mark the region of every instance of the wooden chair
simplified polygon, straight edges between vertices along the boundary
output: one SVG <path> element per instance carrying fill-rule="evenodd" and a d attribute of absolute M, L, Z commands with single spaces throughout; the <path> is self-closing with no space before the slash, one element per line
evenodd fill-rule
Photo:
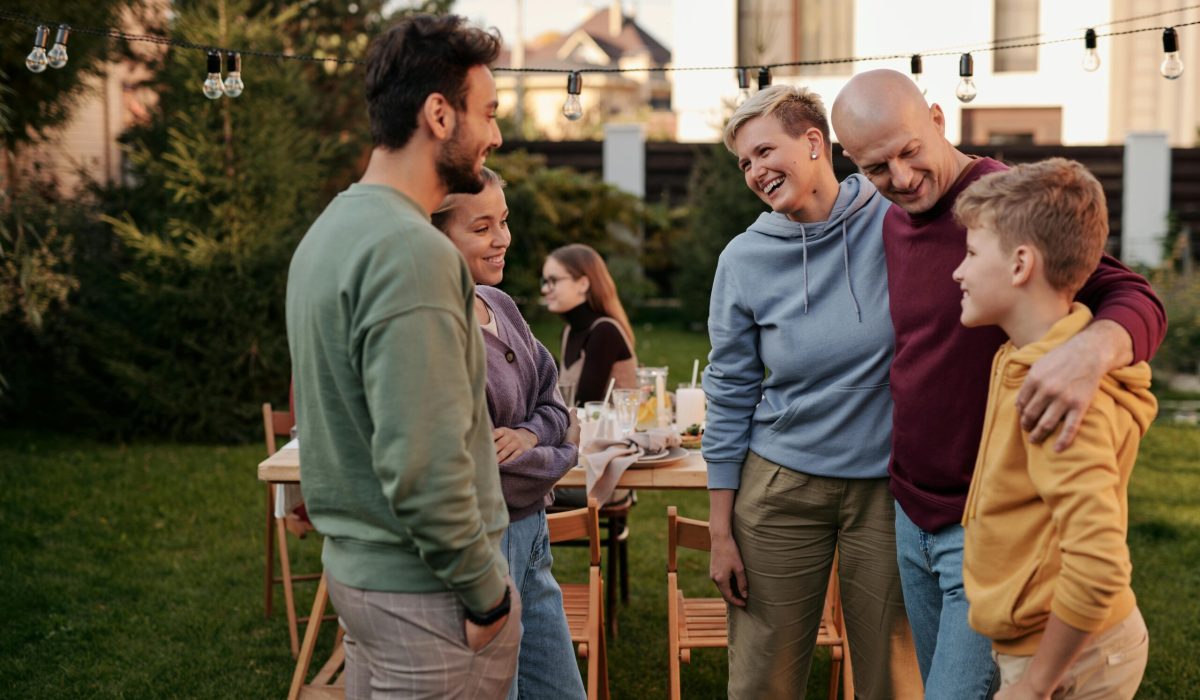
<path fill-rule="evenodd" d="M 629 600 L 628 543 L 630 532 L 628 525 L 628 520 L 631 508 L 637 503 L 636 491 L 630 490 L 625 498 L 602 505 L 599 510 L 599 522 L 602 534 L 601 539 L 606 549 L 604 570 L 606 583 L 606 620 L 608 637 L 615 639 L 618 631 L 617 622 L 618 618 L 617 593 L 619 585 L 620 604 L 627 605 Z M 547 509 L 547 515 L 576 509 L 571 506 L 552 506 Z M 563 543 L 570 546 L 588 546 L 585 541 Z"/>
<path fill-rule="evenodd" d="M 275 484 L 267 483 L 266 488 L 266 548 L 264 584 L 265 616 L 269 618 L 273 610 L 273 593 L 275 584 L 282 584 L 284 594 L 291 652 L 295 658 L 299 651 L 298 624 L 306 622 L 308 617 L 297 617 L 294 596 L 294 581 L 315 581 L 321 577 L 320 573 L 292 574 L 287 538 L 288 532 L 284 520 L 275 517 Z M 268 457 L 277 451 L 276 436 L 288 437 L 295 420 L 290 412 L 273 411 L 270 403 L 263 403 L 262 408 L 265 444 Z M 279 558 L 280 574 L 276 577 L 274 570 L 276 550 Z"/>
<path fill-rule="evenodd" d="M 603 583 L 600 573 L 601 556 L 597 502 L 589 497 L 587 508 L 547 515 L 550 544 L 581 539 L 586 539 L 590 553 L 587 583 L 560 583 L 572 642 L 576 644 L 579 657 L 587 659 L 587 698 L 605 700 L 609 697 L 606 641 L 604 623 Z"/>
<path fill-rule="evenodd" d="M 669 667 L 668 688 L 670 700 L 679 700 L 681 696 L 681 663 L 690 663 L 690 650 L 696 648 L 719 648 L 728 646 L 727 605 L 722 598 L 686 598 L 678 585 L 677 549 L 681 547 L 701 551 L 712 550 L 708 522 L 679 517 L 675 506 L 668 506 L 668 551 L 667 570 Z M 851 700 L 854 696 L 848 641 L 845 634 L 835 556 L 816 644 L 831 648 L 831 664 L 828 700 L 836 700 L 840 675 L 842 682 L 844 699 Z"/>
<path fill-rule="evenodd" d="M 345 661 L 343 639 L 344 631 L 338 624 L 333 647 L 329 658 L 310 682 L 305 682 L 316 645 L 322 620 L 336 619 L 336 615 L 326 615 L 325 610 L 329 601 L 326 575 L 322 574 L 319 578 L 318 588 L 311 612 L 305 619 L 312 621 L 307 624 L 303 642 L 299 652 L 287 700 L 344 700 L 345 694 L 343 673 Z"/>

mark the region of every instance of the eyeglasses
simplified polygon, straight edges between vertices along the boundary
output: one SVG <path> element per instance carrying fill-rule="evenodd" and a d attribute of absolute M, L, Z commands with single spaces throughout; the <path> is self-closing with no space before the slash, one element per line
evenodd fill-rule
<path fill-rule="evenodd" d="M 548 277 L 544 276 L 539 279 L 541 289 L 548 289 L 553 290 L 557 284 L 557 283 L 574 278 L 567 276 L 558 277 L 552 276 Z"/>

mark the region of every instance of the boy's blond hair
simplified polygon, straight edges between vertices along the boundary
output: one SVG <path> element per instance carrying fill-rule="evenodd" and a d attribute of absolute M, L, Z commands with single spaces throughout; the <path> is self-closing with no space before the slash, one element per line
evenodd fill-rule
<path fill-rule="evenodd" d="M 795 139 L 800 136 L 809 128 L 817 128 L 823 136 L 826 155 L 831 158 L 830 128 L 823 103 L 819 95 L 803 87 L 780 84 L 761 89 L 737 109 L 726 124 L 723 133 L 724 144 L 728 150 L 736 155 L 734 142 L 738 130 L 750 120 L 760 117 L 773 115 L 779 120 L 787 134 Z"/>
<path fill-rule="evenodd" d="M 1095 177 L 1079 162 L 1062 158 L 1052 158 L 984 176 L 963 191 L 954 205 L 954 215 L 966 228 L 987 227 L 998 237 L 1002 251 L 1009 252 L 1021 244 L 1032 244 L 1045 257 L 1045 278 L 1054 289 L 1075 295 L 1100 262 L 1108 232 L 1108 212 L 1103 188 Z"/>

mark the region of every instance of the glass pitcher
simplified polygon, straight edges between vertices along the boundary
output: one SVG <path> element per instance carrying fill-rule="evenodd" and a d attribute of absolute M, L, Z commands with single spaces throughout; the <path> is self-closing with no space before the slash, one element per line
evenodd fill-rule
<path fill-rule="evenodd" d="M 667 384 L 668 366 L 660 367 L 639 367 L 636 371 L 638 386 L 642 393 L 642 402 L 638 412 L 636 430 L 642 431 L 652 428 L 670 428 L 674 395 L 666 390 Z"/>

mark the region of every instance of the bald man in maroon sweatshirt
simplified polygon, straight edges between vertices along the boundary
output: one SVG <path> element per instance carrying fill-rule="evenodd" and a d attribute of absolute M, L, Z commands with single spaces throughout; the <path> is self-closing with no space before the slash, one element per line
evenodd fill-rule
<path fill-rule="evenodd" d="M 964 257 L 966 230 L 953 218 L 952 207 L 959 193 L 983 175 L 1008 168 L 998 161 L 964 155 L 945 139 L 945 118 L 939 105 L 928 105 L 916 85 L 902 73 L 879 69 L 854 76 L 832 106 L 832 123 L 846 154 L 893 204 L 883 221 L 891 313 L 897 341 L 890 378 L 894 401 L 891 489 L 896 501 L 896 539 L 904 594 L 927 698 L 961 700 L 991 697 L 998 685 L 998 674 L 990 654 L 990 642 L 969 628 L 962 579 L 962 513 L 979 445 L 992 357 L 1007 337 L 996 327 L 966 329 L 959 323 L 961 291 L 950 275 Z M 1164 309 L 1146 280 L 1106 254 L 1077 297 L 1095 314 L 1092 325 L 1034 365 L 1017 398 L 1023 426 L 1034 443 L 1056 434 L 1054 448 L 1060 452 L 1071 443 L 1102 376 L 1112 369 L 1151 358 L 1167 331 Z"/>

